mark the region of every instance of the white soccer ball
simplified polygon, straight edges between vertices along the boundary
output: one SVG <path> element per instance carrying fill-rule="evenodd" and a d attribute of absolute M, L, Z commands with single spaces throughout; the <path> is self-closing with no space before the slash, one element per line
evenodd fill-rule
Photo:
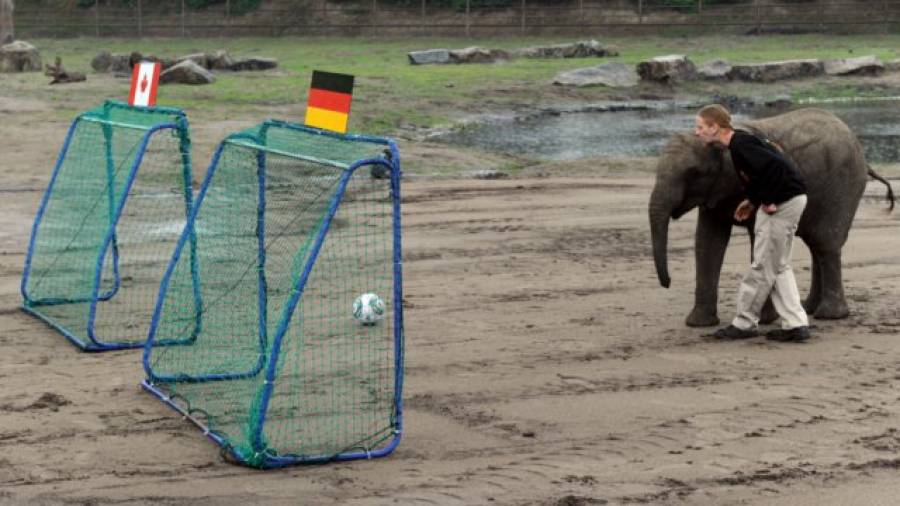
<path fill-rule="evenodd" d="M 357 297 L 353 303 L 352 308 L 352 313 L 354 318 L 361 323 L 367 325 L 371 325 L 376 323 L 384 318 L 386 311 L 385 303 L 377 294 L 371 293 L 366 293 Z"/>

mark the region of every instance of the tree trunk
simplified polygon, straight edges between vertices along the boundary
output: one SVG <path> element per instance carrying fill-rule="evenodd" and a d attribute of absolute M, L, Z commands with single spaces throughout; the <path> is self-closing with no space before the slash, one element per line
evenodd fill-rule
<path fill-rule="evenodd" d="M 14 6 L 13 0 L 0 0 L 0 45 L 15 41 L 14 24 L 14 20 L 13 16 Z"/>

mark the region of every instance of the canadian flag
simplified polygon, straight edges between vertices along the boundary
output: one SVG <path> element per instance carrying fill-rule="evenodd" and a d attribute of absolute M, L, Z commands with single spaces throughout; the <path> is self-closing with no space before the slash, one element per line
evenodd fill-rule
<path fill-rule="evenodd" d="M 160 70 L 161 66 L 159 62 L 151 62 L 143 61 L 134 65 L 129 98 L 129 105 L 133 106 L 150 107 L 155 106 Z"/>

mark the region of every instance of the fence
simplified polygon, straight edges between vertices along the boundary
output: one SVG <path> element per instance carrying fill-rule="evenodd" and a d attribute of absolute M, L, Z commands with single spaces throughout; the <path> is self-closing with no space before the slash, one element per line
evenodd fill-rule
<path fill-rule="evenodd" d="M 200 11 L 186 8 L 185 0 L 136 0 L 131 8 L 98 3 L 87 9 L 74 8 L 51 13 L 28 6 L 21 7 L 15 12 L 16 30 L 20 38 L 91 36 L 141 37 L 146 36 L 180 37 L 316 35 L 385 35 L 392 36 L 439 35 L 462 36 L 489 35 L 529 35 L 553 33 L 587 32 L 598 29 L 658 30 L 664 27 L 688 27 L 719 31 L 848 31 L 887 30 L 900 19 L 900 0 L 866 1 L 838 0 L 738 0 L 728 4 L 712 3 L 707 0 L 560 0 L 550 3 L 533 0 L 514 0 L 506 7 L 476 7 L 468 0 L 457 0 L 458 7 L 439 6 L 426 0 L 412 0 L 410 5 L 387 4 L 376 0 L 346 0 L 338 2 L 322 0 L 274 0 L 247 14 L 234 15 L 229 2 Z"/>

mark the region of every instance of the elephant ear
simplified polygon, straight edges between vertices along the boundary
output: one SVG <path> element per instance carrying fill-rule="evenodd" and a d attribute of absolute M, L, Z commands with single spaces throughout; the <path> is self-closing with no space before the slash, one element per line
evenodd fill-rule
<path fill-rule="evenodd" d="M 733 167 L 733 162 L 727 149 L 716 149 L 713 158 L 710 162 L 708 170 L 712 180 L 710 186 L 705 206 L 711 209 L 718 207 L 725 201 L 733 198 L 734 192 L 734 185 L 740 186 Z"/>

